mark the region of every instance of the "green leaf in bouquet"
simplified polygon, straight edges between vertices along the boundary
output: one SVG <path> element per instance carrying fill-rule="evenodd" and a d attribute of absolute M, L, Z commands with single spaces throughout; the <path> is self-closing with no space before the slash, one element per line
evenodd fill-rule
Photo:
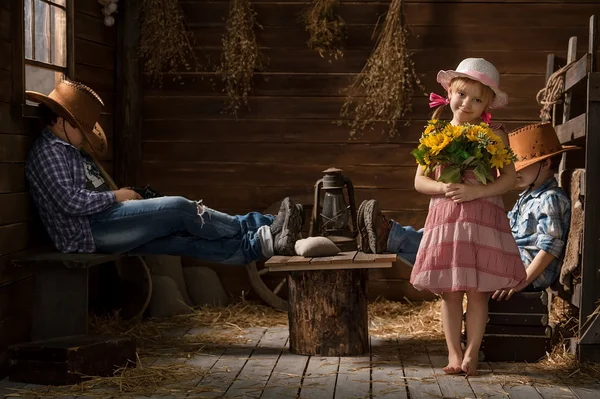
<path fill-rule="evenodd" d="M 487 177 L 489 173 L 484 165 L 480 164 L 474 169 L 474 173 L 477 180 L 483 184 L 486 185 L 488 180 Z"/>
<path fill-rule="evenodd" d="M 461 171 L 460 166 L 456 165 L 453 165 L 446 167 L 440 175 L 438 179 L 438 181 L 440 181 L 446 183 L 456 183 L 461 181 Z"/>
<path fill-rule="evenodd" d="M 416 159 L 419 164 L 425 164 L 424 157 L 425 153 L 426 152 L 420 149 L 415 149 L 411 151 L 411 155 L 413 155 Z"/>
<path fill-rule="evenodd" d="M 469 166 L 469 164 L 476 158 L 473 156 L 471 156 L 467 158 L 462 162 L 463 167 L 464 166 Z"/>

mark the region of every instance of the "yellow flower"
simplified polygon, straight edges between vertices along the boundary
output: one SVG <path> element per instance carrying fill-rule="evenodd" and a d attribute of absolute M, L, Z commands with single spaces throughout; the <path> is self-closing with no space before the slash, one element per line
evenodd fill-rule
<path fill-rule="evenodd" d="M 435 130 L 435 126 L 433 125 L 428 125 L 425 130 L 424 133 L 424 135 L 428 135 L 430 134 Z"/>
<path fill-rule="evenodd" d="M 498 149 L 496 145 L 494 144 L 489 144 L 486 146 L 486 150 L 492 155 L 496 154 L 498 151 Z"/>

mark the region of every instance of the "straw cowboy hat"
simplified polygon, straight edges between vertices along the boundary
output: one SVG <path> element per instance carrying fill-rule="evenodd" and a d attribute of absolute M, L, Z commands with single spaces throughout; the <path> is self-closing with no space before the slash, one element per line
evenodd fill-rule
<path fill-rule="evenodd" d="M 519 128 L 513 131 L 508 134 L 509 144 L 518 159 L 515 163 L 515 168 L 518 171 L 526 167 L 569 150 L 580 149 L 576 146 L 562 146 L 553 126 L 549 123 L 538 123 Z"/>
<path fill-rule="evenodd" d="M 467 58 L 460 62 L 456 70 L 438 71 L 437 80 L 447 91 L 452 79 L 459 77 L 468 78 L 479 82 L 489 87 L 494 91 L 495 95 L 490 107 L 496 109 L 504 107 L 508 104 L 508 95 L 499 89 L 499 74 L 494 65 L 482 58 Z"/>
<path fill-rule="evenodd" d="M 108 148 L 105 134 L 98 122 L 104 104 L 100 97 L 90 88 L 84 84 L 67 80 L 62 80 L 48 96 L 44 94 L 32 91 L 26 91 L 26 98 L 31 101 L 44 104 L 59 116 L 64 118 L 73 126 L 79 128 L 84 135 L 86 140 L 84 147 L 88 151 L 90 150 L 100 155 L 105 154 Z"/>

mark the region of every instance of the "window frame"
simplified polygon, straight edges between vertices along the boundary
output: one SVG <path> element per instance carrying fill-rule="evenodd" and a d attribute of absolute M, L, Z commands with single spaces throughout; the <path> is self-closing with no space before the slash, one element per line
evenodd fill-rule
<path fill-rule="evenodd" d="M 39 116 L 38 107 L 26 103 L 25 98 L 25 64 L 43 67 L 49 69 L 59 71 L 65 71 L 65 67 L 60 67 L 50 64 L 25 58 L 25 41 L 24 0 L 17 1 L 17 9 L 13 11 L 14 20 L 13 33 L 13 91 L 12 96 L 13 104 L 20 116 L 27 117 L 35 117 Z M 74 79 L 75 69 L 75 39 L 74 35 L 75 13 L 75 0 L 66 0 L 66 45 L 67 49 L 66 64 L 66 70 L 65 74 L 67 78 Z M 46 3 L 52 3 L 45 0 L 40 0 Z"/>

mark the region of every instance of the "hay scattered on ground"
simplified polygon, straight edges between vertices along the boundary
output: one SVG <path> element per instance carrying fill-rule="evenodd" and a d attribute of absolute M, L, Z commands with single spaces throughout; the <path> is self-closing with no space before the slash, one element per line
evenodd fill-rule
<path fill-rule="evenodd" d="M 135 338 L 138 348 L 138 352 L 142 355 L 161 355 L 168 354 L 175 356 L 191 352 L 199 352 L 206 348 L 218 346 L 225 347 L 233 344 L 247 342 L 242 336 L 245 328 L 283 326 L 287 325 L 287 314 L 269 307 L 244 301 L 225 307 L 204 307 L 191 309 L 191 313 L 176 316 L 166 319 L 152 319 L 144 321 L 125 322 L 116 317 L 96 317 L 91 319 L 91 330 L 92 334 L 113 335 L 125 335 Z M 208 327 L 211 331 L 189 331 L 201 327 Z"/>
<path fill-rule="evenodd" d="M 444 339 L 441 321 L 440 305 L 439 301 L 427 302 L 416 304 L 405 302 L 379 301 L 369 304 L 369 333 L 377 337 L 392 338 L 410 336 L 425 340 Z"/>
<path fill-rule="evenodd" d="M 287 314 L 262 305 L 246 302 L 241 302 L 230 306 L 218 308 L 207 307 L 194 309 L 192 313 L 163 320 L 148 320 L 143 322 L 127 323 L 115 318 L 94 318 L 91 328 L 93 333 L 136 337 L 139 355 L 137 368 L 118 369 L 113 377 L 93 378 L 81 384 L 63 387 L 42 387 L 30 390 L 16 390 L 11 396 L 21 397 L 71 395 L 87 395 L 100 397 L 113 396 L 118 392 L 131 396 L 163 395 L 201 397 L 202 392 L 214 392 L 215 388 L 206 383 L 196 387 L 197 383 L 208 371 L 182 362 L 195 356 L 202 356 L 215 347 L 228 348 L 245 345 L 249 340 L 243 336 L 247 329 L 255 327 L 264 328 L 287 325 Z M 414 353 L 445 354 L 444 338 L 441 321 L 440 300 L 421 303 L 379 301 L 369 304 L 369 331 L 371 336 L 392 341 L 402 353 Z M 583 384 L 595 382 L 600 379 L 600 365 L 578 363 L 574 355 L 569 352 L 565 344 L 561 341 L 546 358 L 535 364 L 514 363 L 505 369 L 494 371 L 504 377 L 507 385 L 532 384 Z M 551 319 L 565 324 L 568 313 L 560 302 L 554 302 Z M 152 357 L 159 359 L 155 364 Z"/>
<path fill-rule="evenodd" d="M 82 395 L 100 397 L 108 397 L 123 394 L 141 396 L 173 395 L 198 394 L 204 392 L 220 392 L 215 387 L 207 386 L 198 386 L 192 383 L 207 374 L 207 370 L 191 366 L 184 363 L 178 364 L 139 366 L 135 368 L 123 368 L 116 370 L 114 377 L 95 377 L 80 384 L 69 386 L 46 386 L 34 389 L 16 389 L 10 397 L 36 397 L 43 396 L 48 397 L 64 395 Z"/>

